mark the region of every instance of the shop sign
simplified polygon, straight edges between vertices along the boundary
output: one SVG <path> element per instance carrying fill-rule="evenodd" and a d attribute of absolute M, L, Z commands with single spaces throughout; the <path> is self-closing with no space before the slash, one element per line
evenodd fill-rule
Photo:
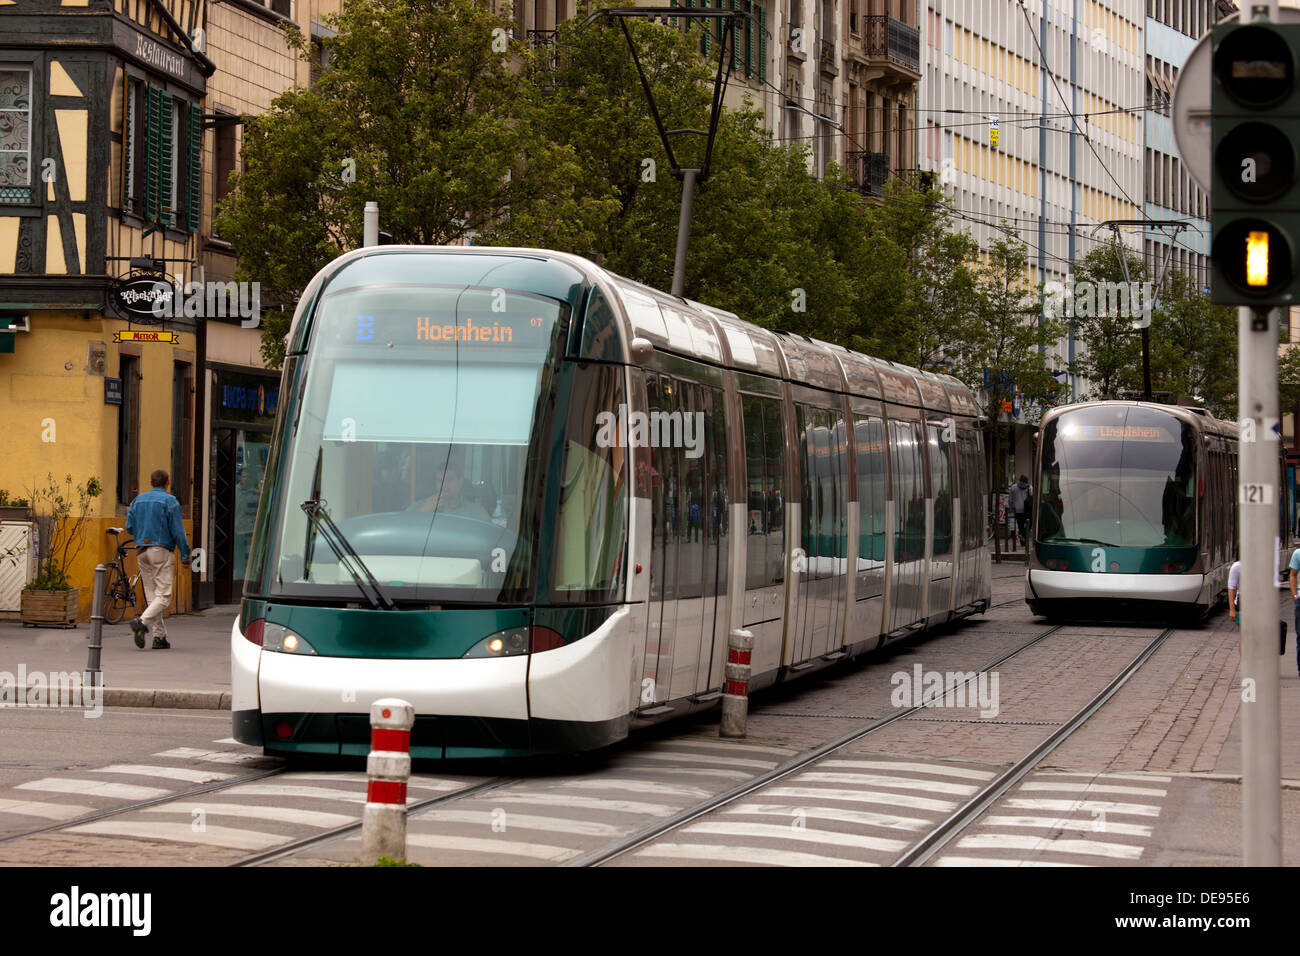
<path fill-rule="evenodd" d="M 109 292 L 109 299 L 120 314 L 125 314 L 133 320 L 148 323 L 159 323 L 172 314 L 172 299 L 176 290 L 168 277 L 156 274 L 141 274 L 116 282 Z"/>
<path fill-rule="evenodd" d="M 124 330 L 115 332 L 113 341 L 117 343 L 124 342 L 139 342 L 170 343 L 175 344 L 179 343 L 178 333 L 171 331 Z"/>

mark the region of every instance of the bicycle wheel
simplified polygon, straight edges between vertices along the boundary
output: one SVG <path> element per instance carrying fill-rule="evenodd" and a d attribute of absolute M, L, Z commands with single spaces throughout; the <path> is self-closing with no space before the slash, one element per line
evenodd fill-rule
<path fill-rule="evenodd" d="M 128 605 L 134 606 L 133 596 L 129 589 L 129 583 L 120 567 L 114 565 L 109 571 L 106 577 L 103 612 L 105 622 L 109 624 L 116 624 L 122 621 Z"/>

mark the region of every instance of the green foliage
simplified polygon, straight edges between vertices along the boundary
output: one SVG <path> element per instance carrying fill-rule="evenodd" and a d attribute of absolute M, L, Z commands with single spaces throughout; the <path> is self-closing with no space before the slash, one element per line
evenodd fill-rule
<path fill-rule="evenodd" d="M 396 860 L 390 857 L 383 856 L 376 859 L 375 867 L 421 867 L 421 864 L 409 862 L 405 860 Z"/>
<path fill-rule="evenodd" d="M 1068 321 L 1073 323 L 1080 352 L 1070 369 L 1073 374 L 1087 380 L 1085 399 L 1112 398 L 1127 390 L 1142 390 L 1141 337 L 1133 331 L 1133 316 L 1098 308 L 1086 310 L 1101 314 L 1077 315 Z M 1074 279 L 1095 284 L 1124 282 L 1125 277 L 1116 246 L 1111 244 L 1095 247 L 1075 266 Z M 1141 282 L 1147 279 L 1146 265 L 1141 256 L 1125 247 L 1124 254 L 1128 261 L 1128 281 Z"/>
<path fill-rule="evenodd" d="M 1235 418 L 1238 368 L 1237 318 L 1234 307 L 1212 304 L 1192 280 L 1173 270 L 1166 279 L 1153 313 L 1150 332 L 1153 390 L 1171 392 L 1176 400 L 1187 398 L 1205 407 L 1220 418 Z"/>
<path fill-rule="evenodd" d="M 63 483 L 56 482 L 52 473 L 48 473 L 46 485 L 28 490 L 27 494 L 38 517 L 49 519 L 49 539 L 39 558 L 37 575 L 26 587 L 30 590 L 67 590 L 72 588 L 66 573 L 85 545 L 85 531 L 93 500 L 101 495 L 103 490 L 100 480 L 92 475 L 84 484 L 73 487 L 71 474 L 67 475 Z M 1 557 L 15 564 L 26 552 L 25 548 L 8 548 Z"/>

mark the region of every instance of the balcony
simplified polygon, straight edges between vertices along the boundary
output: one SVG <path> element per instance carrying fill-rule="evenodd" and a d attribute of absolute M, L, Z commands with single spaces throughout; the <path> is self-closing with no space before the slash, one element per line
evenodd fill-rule
<path fill-rule="evenodd" d="M 555 71 L 559 68 L 558 51 L 556 43 L 557 32 L 553 30 L 526 30 L 526 44 L 533 50 L 542 55 L 542 62 L 548 70 Z M 549 52 L 549 57 L 545 56 Z"/>
<path fill-rule="evenodd" d="M 866 195 L 878 197 L 883 195 L 883 189 L 890 173 L 890 154 L 865 151 L 847 151 L 846 156 L 846 166 L 855 187 Z"/>
<path fill-rule="evenodd" d="M 866 81 L 881 78 L 896 82 L 914 83 L 920 79 L 920 29 L 885 15 L 862 16 L 864 30 L 861 38 L 853 36 L 848 46 L 849 58 L 867 67 Z"/>

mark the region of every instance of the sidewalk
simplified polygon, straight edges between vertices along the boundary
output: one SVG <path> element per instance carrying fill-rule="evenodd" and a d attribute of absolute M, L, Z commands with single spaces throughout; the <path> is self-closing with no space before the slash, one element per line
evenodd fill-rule
<path fill-rule="evenodd" d="M 135 648 L 128 623 L 103 626 L 101 663 L 105 706 L 164 707 L 195 709 L 230 709 L 230 632 L 240 606 L 219 605 L 200 612 L 167 617 L 166 625 L 172 650 L 152 651 L 147 640 L 145 650 Z M 0 621 L 0 681 L 16 681 L 20 673 L 49 675 L 64 672 L 84 672 L 87 666 L 90 623 L 80 623 L 74 629 L 25 627 L 18 621 Z"/>

